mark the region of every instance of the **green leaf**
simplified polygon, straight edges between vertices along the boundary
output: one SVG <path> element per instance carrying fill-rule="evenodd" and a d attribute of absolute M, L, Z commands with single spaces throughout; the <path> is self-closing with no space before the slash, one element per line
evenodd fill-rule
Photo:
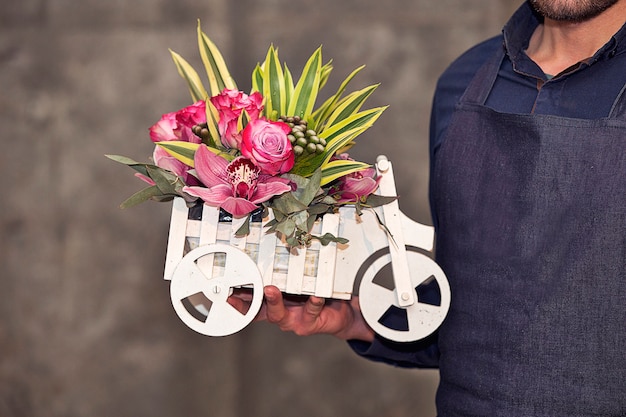
<path fill-rule="evenodd" d="M 333 69 L 332 63 L 332 59 L 330 61 L 322 66 L 320 72 L 320 76 L 319 89 L 324 88 L 322 87 L 326 84 Z"/>
<path fill-rule="evenodd" d="M 295 197 L 292 192 L 287 192 L 277 197 L 272 200 L 272 207 L 277 210 L 283 214 L 287 215 L 301 211 L 306 210 L 308 206 L 304 204 Z M 274 216 L 278 218 L 277 214 Z"/>
<path fill-rule="evenodd" d="M 208 95 L 204 87 L 200 78 L 197 73 L 189 63 L 178 54 L 170 49 L 171 54 L 178 71 L 182 78 L 186 80 L 187 82 L 190 93 L 194 102 L 207 99 Z"/>
<path fill-rule="evenodd" d="M 196 151 L 201 144 L 197 144 L 183 141 L 162 141 L 155 144 L 162 148 L 166 151 L 172 156 L 178 160 L 191 167 L 194 167 L 194 156 Z"/>
<path fill-rule="evenodd" d="M 327 125 L 331 126 L 337 122 L 342 121 L 358 112 L 363 104 L 378 86 L 379 85 L 372 85 L 361 90 L 353 92 L 340 101 L 337 107 L 329 117 L 327 121 Z"/>
<path fill-rule="evenodd" d="M 158 187 L 162 194 L 168 195 L 169 194 L 175 194 L 181 189 L 183 184 L 181 180 L 179 180 L 178 176 L 173 173 L 169 171 L 158 168 L 154 168 L 148 167 L 147 170 L 149 177 L 154 181 L 156 186 Z M 181 184 L 177 187 L 177 183 Z"/>
<path fill-rule="evenodd" d="M 172 156 L 178 160 L 191 167 L 194 167 L 194 156 L 196 151 L 201 144 L 197 144 L 183 141 L 163 141 L 155 143 L 168 152 Z M 220 156 L 229 161 L 233 160 L 234 156 L 206 145 L 201 145 L 207 147 L 207 149 L 216 155 Z"/>
<path fill-rule="evenodd" d="M 248 215 L 246 219 L 242 224 L 237 230 L 235 233 L 235 236 L 245 236 L 249 234 L 250 232 L 250 221 L 251 215 Z"/>
<path fill-rule="evenodd" d="M 207 143 L 211 148 L 213 144 L 217 147 L 222 147 L 221 138 L 218 127 L 219 119 L 219 114 L 217 110 L 210 100 L 206 99 L 206 107 L 207 127 L 208 127 L 212 143 Z"/>
<path fill-rule="evenodd" d="M 287 113 L 291 116 L 298 116 L 305 118 L 311 114 L 313 108 L 319 91 L 321 66 L 321 46 L 312 55 L 307 62 L 304 68 L 301 76 L 296 85 L 293 96 L 288 108 Z"/>
<path fill-rule="evenodd" d="M 317 169 L 309 179 L 306 179 L 306 183 L 304 187 L 299 187 L 294 191 L 292 192 L 295 196 L 303 205 L 308 206 L 312 202 L 314 198 L 318 193 L 320 189 L 320 184 L 322 176 L 321 169 Z"/>
<path fill-rule="evenodd" d="M 370 194 L 366 199 L 363 205 L 369 207 L 376 207 L 388 204 L 394 201 L 399 197 L 395 196 L 383 196 L 375 194 Z"/>
<path fill-rule="evenodd" d="M 287 237 L 292 235 L 295 231 L 296 227 L 296 223 L 290 218 L 288 218 L 283 221 L 277 224 L 275 229 L 279 232 L 283 234 Z"/>
<path fill-rule="evenodd" d="M 370 167 L 372 165 L 357 161 L 337 159 L 337 160 L 329 161 L 321 167 L 322 178 L 321 179 L 321 187 L 341 177 Z"/>
<path fill-rule="evenodd" d="M 200 20 L 198 20 L 197 30 L 199 51 L 208 76 L 210 86 L 211 96 L 215 96 L 221 92 L 226 88 L 231 89 L 237 89 L 236 84 L 229 72 L 222 55 L 216 46 L 201 29 Z"/>
<path fill-rule="evenodd" d="M 286 115 L 286 96 L 283 71 L 277 53 L 272 44 L 267 53 L 263 68 L 264 73 L 263 82 L 263 91 L 266 101 L 264 110 L 267 117 L 271 117 L 274 111 L 279 115 Z"/>
<path fill-rule="evenodd" d="M 291 217 L 295 224 L 297 229 L 303 232 L 308 233 L 310 229 L 308 229 L 307 221 L 309 216 L 307 212 L 306 211 L 302 211 L 295 214 Z"/>
<path fill-rule="evenodd" d="M 320 241 L 320 243 L 324 246 L 328 245 L 329 243 L 334 242 L 344 244 L 348 243 L 349 241 L 348 239 L 337 237 L 330 233 L 325 233 L 324 235 L 320 236 L 316 236 L 312 235 L 312 237 Z"/>
<path fill-rule="evenodd" d="M 285 92 L 285 104 L 287 108 L 292 99 L 294 93 L 295 87 L 294 87 L 292 75 L 285 62 L 283 72 L 284 76 Z"/>
<path fill-rule="evenodd" d="M 315 214 L 310 214 L 307 220 L 307 231 L 310 232 L 313 228 L 317 219 L 317 215 Z"/>
<path fill-rule="evenodd" d="M 298 158 L 291 172 L 303 176 L 310 176 L 318 166 L 322 166 L 327 163 L 333 155 L 334 155 L 347 144 L 370 127 L 387 107 L 379 107 L 372 109 L 362 111 L 351 116 L 318 134 L 319 137 L 323 137 L 327 142 L 324 153 L 317 155 L 309 155 Z"/>
<path fill-rule="evenodd" d="M 308 210 L 307 210 L 309 214 L 315 216 L 329 212 L 332 209 L 333 205 L 331 205 L 324 203 L 318 203 L 312 205 L 308 207 Z M 333 199 L 332 204 L 336 203 Z"/>
<path fill-rule="evenodd" d="M 328 117 L 334 110 L 336 105 L 339 101 L 345 90 L 350 81 L 355 77 L 357 73 L 361 71 L 365 67 L 364 65 L 352 71 L 352 72 L 341 84 L 338 89 L 336 93 L 327 99 L 313 114 L 315 120 L 313 129 L 319 132 L 321 125 L 322 127 Z"/>
<path fill-rule="evenodd" d="M 147 167 L 157 168 L 155 165 L 137 162 L 130 158 L 118 155 L 104 155 L 108 158 L 114 161 L 128 166 L 134 170 L 144 175 L 148 176 Z"/>
<path fill-rule="evenodd" d="M 155 197 L 163 195 L 162 193 L 156 185 L 154 185 L 143 189 L 137 192 L 120 204 L 120 208 L 124 209 L 132 207 L 144 202 Z"/>
<path fill-rule="evenodd" d="M 254 92 L 258 92 L 263 93 L 264 84 L 263 79 L 263 70 L 259 64 L 257 64 L 252 74 L 252 87 L 251 91 Z"/>

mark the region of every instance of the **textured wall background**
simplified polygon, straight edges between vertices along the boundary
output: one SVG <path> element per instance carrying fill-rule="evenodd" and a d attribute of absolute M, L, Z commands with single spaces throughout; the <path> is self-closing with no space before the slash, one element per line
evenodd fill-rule
<path fill-rule="evenodd" d="M 212 339 L 195 334 L 179 321 L 169 303 L 168 284 L 161 279 L 170 206 L 151 203 L 123 212 L 116 205 L 141 186 L 129 170 L 104 158 L 105 153 L 120 153 L 143 161 L 152 152 L 146 129 L 163 114 L 189 104 L 189 96 L 169 57 L 168 46 L 197 65 L 195 21 L 200 17 L 204 29 L 219 46 L 241 88 L 248 90 L 250 72 L 273 41 L 294 73 L 298 73 L 313 50 L 323 43 L 325 58 L 335 59 L 329 92 L 356 66 L 368 64 L 354 82 L 353 88 L 382 82 L 369 104 L 391 106 L 361 141 L 357 157 L 370 161 L 383 152 L 394 162 L 403 211 L 414 219 L 427 224 L 427 135 L 430 101 L 437 76 L 454 57 L 473 44 L 496 33 L 521 0 L 391 0 L 380 2 L 321 0 L 313 2 L 277 0 L 108 0 L 7 0 L 0 9 L 0 167 L 2 174 L 0 265 L 0 415 L 10 417 L 205 416 L 432 416 L 437 377 L 436 371 L 396 369 L 357 358 L 345 344 L 328 337 L 299 338 L 263 324 L 250 326 L 235 336 Z"/>

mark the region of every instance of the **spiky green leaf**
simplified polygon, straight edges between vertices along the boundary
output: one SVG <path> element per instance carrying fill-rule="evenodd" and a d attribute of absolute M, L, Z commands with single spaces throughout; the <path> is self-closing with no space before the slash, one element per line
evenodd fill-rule
<path fill-rule="evenodd" d="M 328 98 L 313 114 L 315 122 L 313 129 L 319 131 L 321 126 L 325 123 L 328 117 L 334 110 L 337 103 L 338 103 L 346 89 L 349 82 L 365 67 L 364 65 L 352 71 L 341 84 L 335 94 Z"/>
<path fill-rule="evenodd" d="M 320 46 L 311 56 L 304 67 L 301 76 L 296 85 L 293 96 L 287 111 L 288 115 L 293 116 L 298 116 L 305 118 L 311 114 L 319 92 L 321 73 L 321 63 L 322 59 Z"/>
<path fill-rule="evenodd" d="M 172 156 L 178 160 L 191 167 L 194 167 L 194 155 L 199 146 L 206 146 L 208 150 L 215 154 L 225 158 L 229 161 L 233 159 L 233 156 L 223 152 L 218 149 L 213 148 L 206 145 L 198 144 L 182 141 L 163 141 L 155 143 L 169 153 Z"/>
<path fill-rule="evenodd" d="M 229 72 L 222 55 L 216 46 L 201 29 L 200 20 L 198 20 L 197 30 L 199 51 L 200 51 L 201 58 L 206 70 L 209 81 L 211 96 L 215 96 L 226 88 L 231 89 L 237 89 L 236 84 Z"/>
<path fill-rule="evenodd" d="M 207 92 L 198 74 L 188 62 L 178 54 L 170 49 L 171 54 L 178 71 L 182 78 L 186 80 L 191 95 L 194 102 L 202 100 L 206 100 L 208 96 Z"/>
<path fill-rule="evenodd" d="M 378 84 L 372 85 L 365 88 L 351 93 L 339 102 L 336 108 L 329 117 L 327 121 L 327 126 L 331 126 L 337 122 L 342 121 L 351 116 L 359 111 L 366 100 L 378 86 Z"/>
<path fill-rule="evenodd" d="M 320 185 L 323 186 L 341 177 L 370 167 L 371 165 L 361 162 L 348 160 L 339 159 L 330 161 L 323 165 L 321 171 L 322 176 Z"/>
<path fill-rule="evenodd" d="M 252 73 L 252 89 L 251 87 L 252 92 L 258 92 L 263 93 L 264 84 L 263 79 L 263 70 L 259 64 L 257 64 Z"/>
<path fill-rule="evenodd" d="M 263 66 L 263 94 L 266 99 L 264 111 L 266 116 L 271 118 L 274 113 L 280 115 L 285 114 L 286 108 L 286 96 L 283 71 L 279 60 L 277 50 L 271 45 L 267 53 Z"/>
<path fill-rule="evenodd" d="M 211 146 L 220 147 L 222 146 L 220 133 L 219 132 L 218 121 L 219 123 L 219 114 L 217 110 L 210 100 L 206 100 L 206 110 L 207 126 L 209 130 L 211 141 L 205 144 Z"/>

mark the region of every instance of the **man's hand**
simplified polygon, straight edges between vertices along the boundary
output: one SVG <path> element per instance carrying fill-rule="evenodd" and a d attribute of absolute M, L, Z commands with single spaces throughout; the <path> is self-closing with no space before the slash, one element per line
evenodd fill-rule
<path fill-rule="evenodd" d="M 264 291 L 265 300 L 255 321 L 266 321 L 277 325 L 282 331 L 289 331 L 301 336 L 306 336 L 316 334 L 329 334 L 344 340 L 356 339 L 366 341 L 373 341 L 374 333 L 365 322 L 360 312 L 358 297 L 352 297 L 351 301 L 328 299 L 312 296 L 307 297 L 299 296 L 284 296 L 276 286 L 265 286 Z M 229 298 L 229 302 L 238 309 L 243 309 L 247 301 L 244 295 L 240 294 Z"/>

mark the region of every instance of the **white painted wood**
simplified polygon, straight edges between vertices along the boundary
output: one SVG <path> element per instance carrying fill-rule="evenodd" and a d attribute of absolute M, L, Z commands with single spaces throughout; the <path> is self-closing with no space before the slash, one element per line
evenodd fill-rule
<path fill-rule="evenodd" d="M 259 242 L 259 247 L 258 251 L 257 264 L 261 273 L 263 280 L 265 286 L 270 285 L 276 285 L 274 278 L 274 263 L 276 250 L 277 238 L 276 233 L 265 233 L 267 223 L 274 219 L 272 212 L 270 211 L 268 216 L 262 219 L 262 229 Z"/>
<path fill-rule="evenodd" d="M 171 280 L 173 271 L 182 258 L 185 245 L 185 236 L 188 213 L 188 209 L 183 198 L 175 198 L 172 205 L 172 211 L 168 239 L 168 246 L 164 270 L 164 280 Z"/>
<path fill-rule="evenodd" d="M 397 199 L 392 202 L 382 206 L 384 223 L 391 235 L 389 246 L 391 257 L 394 281 L 396 287 L 399 305 L 405 307 L 413 304 L 415 300 L 413 288 L 411 283 L 403 229 L 401 221 L 399 205 Z M 393 174 L 392 164 L 386 158 L 380 157 L 377 166 L 381 180 L 379 186 L 379 192 L 383 195 L 397 195 Z"/>
<path fill-rule="evenodd" d="M 328 298 L 333 296 L 334 274 L 337 256 L 337 245 L 334 241 L 325 246 L 320 246 L 318 258 L 317 277 L 315 289 L 316 296 Z M 340 216 L 332 214 L 324 214 L 321 234 L 322 236 L 326 233 L 331 233 L 337 237 L 339 230 Z"/>
<path fill-rule="evenodd" d="M 313 234 L 331 233 L 349 239 L 347 244 L 331 243 L 324 247 L 314 240 L 310 246 L 288 249 L 275 233 L 266 233 L 266 224 L 273 219 L 271 211 L 261 224 L 251 224 L 250 233 L 244 237 L 234 236 L 244 219 L 236 219 L 231 223 L 219 222 L 219 210 L 205 205 L 202 220 L 187 220 L 187 206 L 181 198 L 176 198 L 173 206 L 164 279 L 184 279 L 176 265 L 183 264 L 192 269 L 187 258 L 193 256 L 193 263 L 207 280 L 228 279 L 232 266 L 223 260 L 229 257 L 215 247 L 229 247 L 238 253 L 230 258 L 243 256 L 256 267 L 262 286 L 274 285 L 287 294 L 309 294 L 327 298 L 349 300 L 355 292 L 362 293 L 360 299 L 366 320 L 375 331 L 387 338 L 398 341 L 415 340 L 433 332 L 446 315 L 450 300 L 450 292 L 445 276 L 433 260 L 421 253 L 433 251 L 434 231 L 432 227 L 416 223 L 401 212 L 397 201 L 374 209 L 366 209 L 359 217 L 353 207 L 342 207 L 337 214 L 327 214 L 314 227 Z M 387 328 L 379 322 L 380 316 L 393 305 L 406 310 L 410 326 L 409 330 L 399 331 Z M 437 280 L 442 300 L 440 306 L 423 305 L 415 288 L 432 275 Z M 384 195 L 396 195 L 392 164 L 385 157 L 378 157 L 377 170 L 381 178 L 378 193 Z M 378 273 L 389 263 L 393 272 L 393 289 L 384 291 L 373 281 Z M 223 317 L 224 323 L 210 325 L 221 329 L 202 328 L 204 333 L 224 333 L 229 326 L 228 321 L 233 320 L 232 327 L 242 324 L 232 317 Z M 201 280 L 196 279 L 185 285 L 198 286 Z M 191 252 L 184 254 L 185 240 Z M 386 229 L 379 223 L 378 218 L 383 219 Z M 244 287 L 256 284 L 242 283 Z"/>
<path fill-rule="evenodd" d="M 217 235 L 217 226 L 219 222 L 219 208 L 210 206 L 204 203 L 202 213 L 202 217 L 199 236 L 199 246 L 211 245 L 216 243 Z M 206 276 L 212 277 L 213 273 L 214 258 L 214 254 L 211 253 L 198 259 L 198 266 Z"/>
<path fill-rule="evenodd" d="M 297 248 L 292 248 L 290 251 L 289 261 L 287 275 L 287 279 L 285 291 L 290 294 L 302 294 L 303 278 L 305 266 L 306 254 L 306 247 L 299 247 Z"/>

